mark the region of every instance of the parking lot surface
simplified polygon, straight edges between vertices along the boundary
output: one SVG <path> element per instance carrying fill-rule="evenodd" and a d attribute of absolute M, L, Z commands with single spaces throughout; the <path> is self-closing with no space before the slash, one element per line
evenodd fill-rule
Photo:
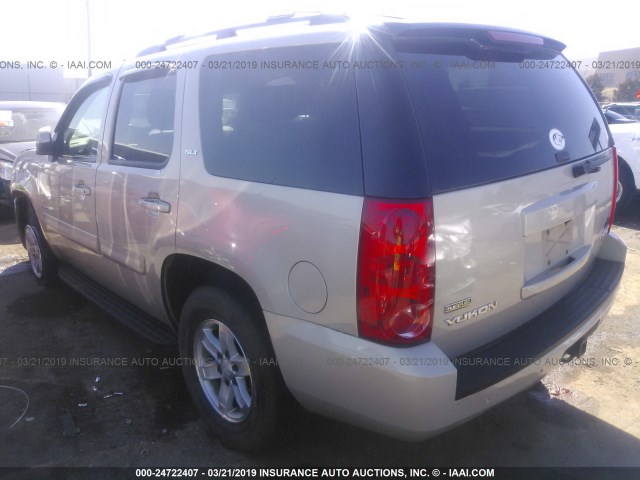
<path fill-rule="evenodd" d="M 250 455 L 227 450 L 215 439 L 210 437 L 189 399 L 173 352 L 159 349 L 138 337 L 86 300 L 64 286 L 49 288 L 38 286 L 28 270 L 14 223 L 0 223 L 0 410 L 0 466 L 187 466 L 242 467 L 314 465 L 332 467 L 371 466 L 393 467 L 446 465 L 483 466 L 640 466 L 640 222 L 640 202 L 638 198 L 627 214 L 619 215 L 615 230 L 629 246 L 626 269 L 614 307 L 590 342 L 584 358 L 559 368 L 535 387 L 499 405 L 483 415 L 444 434 L 420 443 L 404 443 L 313 415 L 299 436 L 291 444 L 263 453 Z"/>

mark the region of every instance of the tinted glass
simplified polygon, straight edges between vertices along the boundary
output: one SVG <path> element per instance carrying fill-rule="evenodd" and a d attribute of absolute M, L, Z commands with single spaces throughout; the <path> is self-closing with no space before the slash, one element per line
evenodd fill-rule
<path fill-rule="evenodd" d="M 575 71 L 566 67 L 567 61 L 561 56 L 540 62 L 522 63 L 510 61 L 472 61 L 465 56 L 427 53 L 401 53 L 400 58 L 408 66 L 404 71 L 418 120 L 434 193 L 458 189 L 523 175 L 557 166 L 562 162 L 574 161 L 604 150 L 608 145 L 607 132 L 599 108 Z M 566 68 L 553 68 L 563 64 Z"/>
<path fill-rule="evenodd" d="M 633 123 L 636 121 L 624 116 L 611 110 L 605 110 L 605 117 L 610 124 Z"/>
<path fill-rule="evenodd" d="M 355 89 L 352 72 L 348 69 L 341 71 L 323 62 L 335 60 L 336 46 L 284 48 L 215 56 L 205 60 L 201 75 L 201 92 L 200 111 L 202 147 L 206 169 L 212 174 L 224 177 L 348 194 L 362 194 L 362 168 Z M 237 68 L 222 68 L 227 65 Z"/>
<path fill-rule="evenodd" d="M 632 117 L 640 115 L 640 107 L 632 106 L 626 106 L 616 105 L 611 107 L 611 111 L 612 110 L 626 116 Z"/>
<path fill-rule="evenodd" d="M 169 75 L 152 78 L 126 78 L 121 93 L 117 116 L 114 140 L 113 155 L 109 163 L 116 164 L 124 164 L 148 168 L 160 168 L 164 166 L 170 155 L 173 147 L 176 86 L 176 75 Z"/>

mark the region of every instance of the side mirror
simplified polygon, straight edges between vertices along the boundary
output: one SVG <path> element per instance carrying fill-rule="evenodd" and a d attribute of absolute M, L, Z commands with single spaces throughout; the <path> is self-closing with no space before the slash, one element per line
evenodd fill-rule
<path fill-rule="evenodd" d="M 44 127 L 39 130 L 36 141 L 36 154 L 41 155 L 54 155 L 54 143 L 51 132 L 50 127 Z"/>

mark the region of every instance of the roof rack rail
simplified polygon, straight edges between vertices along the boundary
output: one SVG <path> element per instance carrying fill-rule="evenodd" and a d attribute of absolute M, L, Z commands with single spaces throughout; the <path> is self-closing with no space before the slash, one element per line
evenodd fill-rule
<path fill-rule="evenodd" d="M 288 13 L 271 16 L 262 22 L 255 23 L 231 27 L 212 31 L 196 35 L 181 35 L 167 39 L 163 44 L 154 45 L 143 50 L 138 53 L 137 57 L 144 56 L 159 52 L 166 51 L 168 46 L 207 37 L 214 36 L 218 39 L 230 38 L 236 36 L 239 30 L 246 30 L 256 28 L 280 25 L 290 23 L 309 22 L 309 25 L 320 25 L 338 23 L 343 23 L 349 21 L 349 16 L 341 14 L 327 14 L 319 12 L 307 14 L 298 17 L 299 12 L 288 12 Z"/>

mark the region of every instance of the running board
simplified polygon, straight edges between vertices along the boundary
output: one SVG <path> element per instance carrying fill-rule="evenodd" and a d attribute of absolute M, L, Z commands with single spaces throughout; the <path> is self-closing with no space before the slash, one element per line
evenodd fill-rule
<path fill-rule="evenodd" d="M 110 292 L 93 280 L 69 266 L 59 266 L 58 275 L 61 281 L 91 301 L 126 326 L 145 339 L 156 344 L 166 346 L 177 346 L 177 333 L 167 325 L 149 315 L 125 300 Z"/>

